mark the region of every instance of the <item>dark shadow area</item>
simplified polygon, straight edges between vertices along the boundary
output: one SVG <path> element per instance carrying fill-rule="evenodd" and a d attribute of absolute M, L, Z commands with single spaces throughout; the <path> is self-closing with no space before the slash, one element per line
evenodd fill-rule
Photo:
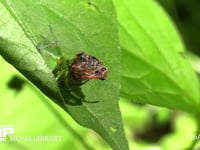
<path fill-rule="evenodd" d="M 177 26 L 183 40 L 186 45 L 186 48 L 199 56 L 200 56 L 200 50 L 199 52 L 200 46 L 200 41 L 199 43 L 200 33 L 200 16 L 199 18 L 200 11 L 199 7 L 200 5 L 200 1 L 198 0 L 194 0 L 190 1 L 186 0 L 168 0 L 170 1 L 162 0 L 157 0 L 163 7 L 173 20 L 173 21 Z"/>
<path fill-rule="evenodd" d="M 25 81 L 23 79 L 16 75 L 14 75 L 8 82 L 7 84 L 8 88 L 12 89 L 13 90 L 17 92 L 15 93 L 19 93 L 23 88 L 25 84 Z"/>
<path fill-rule="evenodd" d="M 89 101 L 85 100 L 85 96 L 82 91 L 81 86 L 82 85 L 70 84 L 70 87 L 68 87 L 68 85 L 63 84 L 65 83 L 60 83 L 60 86 L 59 86 L 61 93 L 64 98 L 65 103 L 71 105 L 82 105 L 82 103 L 97 103 L 100 101 Z"/>
<path fill-rule="evenodd" d="M 60 86 L 59 86 L 61 93 L 64 98 L 66 104 L 73 105 L 81 105 L 83 101 L 83 100 L 85 97 L 81 90 L 81 87 L 79 86 L 70 86 L 70 88 L 67 88 L 65 84 L 64 83 L 60 83 Z"/>
<path fill-rule="evenodd" d="M 147 123 L 145 129 L 141 131 L 137 131 L 133 133 L 133 136 L 135 140 L 140 141 L 145 141 L 150 143 L 154 143 L 159 142 L 160 139 L 168 134 L 173 132 L 172 123 L 170 118 L 164 122 L 159 122 L 158 116 L 157 114 L 153 114 L 151 117 L 150 115 L 151 119 L 149 123 L 148 121 L 148 125 Z"/>

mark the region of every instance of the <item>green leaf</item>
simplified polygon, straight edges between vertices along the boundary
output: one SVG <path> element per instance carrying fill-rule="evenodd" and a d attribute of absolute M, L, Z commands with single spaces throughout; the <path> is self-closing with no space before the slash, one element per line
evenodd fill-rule
<path fill-rule="evenodd" d="M 0 12 L 2 17 L 0 21 L 0 54 L 31 81 L 42 91 L 70 114 L 79 124 L 92 129 L 99 133 L 110 146 L 114 149 L 119 150 L 121 149 L 126 150 L 129 148 L 124 134 L 121 116 L 118 104 L 120 83 L 119 76 L 120 60 L 120 51 L 118 47 L 118 36 L 116 16 L 111 1 L 105 0 L 98 0 L 90 2 L 82 0 L 69 0 L 65 1 L 45 0 L 28 1 L 26 0 L 17 1 L 13 0 L 0 0 Z M 74 105 L 67 104 L 68 99 L 60 91 L 53 75 L 45 62 L 34 46 L 41 41 L 41 35 L 51 40 L 55 40 L 50 32 L 48 27 L 50 24 L 52 28 L 59 46 L 65 58 L 70 59 L 74 57 L 77 52 L 82 51 L 97 57 L 108 67 L 110 71 L 106 80 L 105 81 L 97 80 L 92 80 L 81 86 L 81 92 L 87 101 L 99 101 L 99 103 L 85 103 Z M 69 94 L 66 89 L 66 95 Z"/>
<path fill-rule="evenodd" d="M 199 107 L 200 98 L 198 81 L 196 76 L 184 54 L 184 46 L 174 26 L 168 17 L 155 1 L 149 0 L 148 1 L 144 0 L 139 1 L 135 0 L 125 1 L 127 0 L 114 0 L 115 5 L 119 21 L 120 44 L 122 49 L 122 66 L 121 81 L 122 85 L 121 92 L 121 96 L 130 99 L 140 102 L 176 109 L 195 112 L 200 110 Z"/>

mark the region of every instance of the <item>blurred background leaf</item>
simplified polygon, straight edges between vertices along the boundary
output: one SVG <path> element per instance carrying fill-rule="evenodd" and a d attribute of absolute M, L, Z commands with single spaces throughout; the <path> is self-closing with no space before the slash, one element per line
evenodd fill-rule
<path fill-rule="evenodd" d="M 197 78 L 184 53 L 184 47 L 176 30 L 173 24 L 156 2 L 152 1 L 138 1 L 134 0 L 130 1 L 124 1 L 114 0 L 119 21 L 120 43 L 122 50 L 122 66 L 121 81 L 122 85 L 121 92 L 122 97 L 133 100 L 140 103 L 146 103 L 181 110 L 199 112 L 199 86 Z"/>
<path fill-rule="evenodd" d="M 200 46 L 199 41 L 200 29 L 199 31 L 200 23 L 200 16 L 199 18 L 200 8 L 199 10 L 200 1 L 196 0 L 191 1 L 185 0 L 167 0 L 169 1 L 161 0 L 157 0 L 169 14 L 174 21 L 181 34 L 185 44 L 186 44 L 187 50 L 189 50 L 193 52 L 198 55 L 200 55 L 200 50 L 199 52 Z"/>

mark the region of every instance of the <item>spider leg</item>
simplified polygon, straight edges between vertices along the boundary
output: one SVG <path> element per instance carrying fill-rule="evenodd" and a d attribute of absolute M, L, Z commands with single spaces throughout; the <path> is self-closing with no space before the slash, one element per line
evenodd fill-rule
<path fill-rule="evenodd" d="M 84 98 L 80 97 L 78 94 L 71 90 L 68 92 L 76 99 L 80 100 L 81 102 L 90 103 L 98 103 L 100 101 L 89 101 Z"/>
<path fill-rule="evenodd" d="M 82 85 L 88 82 L 90 80 L 85 80 L 81 82 L 80 85 Z"/>
<path fill-rule="evenodd" d="M 67 71 L 63 70 L 57 74 L 55 78 L 56 78 L 56 81 L 64 81 L 66 78 L 66 72 Z"/>
<path fill-rule="evenodd" d="M 53 70 L 54 71 L 52 71 L 56 79 L 56 81 L 65 81 L 66 80 L 68 71 L 64 62 L 63 63 L 63 58 L 59 58 L 57 61 L 57 65 L 56 66 Z"/>
<path fill-rule="evenodd" d="M 98 103 L 100 101 L 88 101 L 81 97 L 77 94 L 71 90 L 72 91 L 69 91 L 72 96 L 76 99 L 78 99 L 83 102 L 88 103 Z"/>

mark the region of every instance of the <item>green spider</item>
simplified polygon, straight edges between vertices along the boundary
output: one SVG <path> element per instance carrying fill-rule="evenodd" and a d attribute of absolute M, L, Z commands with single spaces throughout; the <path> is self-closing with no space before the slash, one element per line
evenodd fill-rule
<path fill-rule="evenodd" d="M 89 102 L 87 101 L 86 101 L 73 90 L 74 89 L 79 89 L 80 91 L 80 86 L 82 85 L 91 79 L 98 79 L 105 80 L 108 72 L 108 68 L 104 66 L 102 62 L 100 60 L 93 56 L 83 53 L 85 52 L 80 52 L 76 54 L 75 58 L 71 60 L 64 58 L 59 47 L 58 46 L 56 41 L 50 41 L 45 38 L 41 36 L 42 37 L 42 41 L 38 43 L 36 47 L 46 61 L 51 69 L 59 86 L 63 89 L 68 93 L 70 93 L 73 97 L 82 101 Z M 53 33 L 51 27 L 50 26 L 50 30 L 53 35 Z"/>

